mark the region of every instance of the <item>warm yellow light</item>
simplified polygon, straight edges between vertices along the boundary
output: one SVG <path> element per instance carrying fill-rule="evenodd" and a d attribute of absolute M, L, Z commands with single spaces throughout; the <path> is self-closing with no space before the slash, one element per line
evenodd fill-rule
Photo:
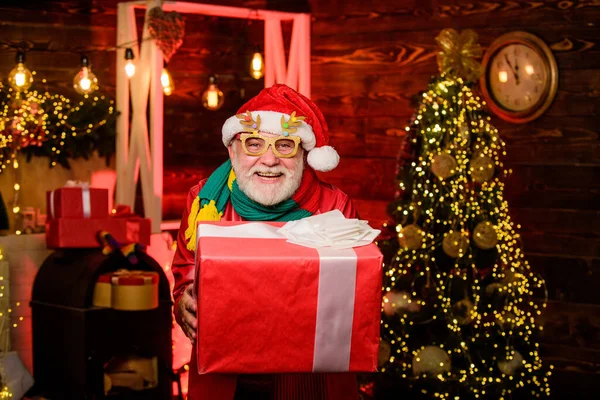
<path fill-rule="evenodd" d="M 534 70 L 533 66 L 531 65 L 527 65 L 526 64 L 525 69 L 527 73 L 527 74 L 532 75 L 533 75 L 535 71 Z"/>
<path fill-rule="evenodd" d="M 252 59 L 250 67 L 250 76 L 251 76 L 255 79 L 259 79 L 263 77 L 264 73 L 264 66 L 262 54 L 259 52 L 255 52 Z"/>
<path fill-rule="evenodd" d="M 209 107 L 209 108 L 213 108 L 217 107 L 219 98 L 218 97 L 218 93 L 216 90 L 212 89 L 207 92 L 207 103 Z"/>
<path fill-rule="evenodd" d="M 28 89 L 31 85 L 33 81 L 32 75 L 30 71 L 25 68 L 24 64 L 18 64 L 9 74 L 8 78 L 9 82 L 13 88 L 18 91 L 23 91 Z"/>
<path fill-rule="evenodd" d="M 135 65 L 133 62 L 133 60 L 129 60 L 126 62 L 125 69 L 126 75 L 130 78 L 134 76 L 135 72 Z"/>
<path fill-rule="evenodd" d="M 135 72 L 135 65 L 133 62 L 134 56 L 133 51 L 131 48 L 127 48 L 125 52 L 125 58 L 126 62 L 125 69 L 126 75 L 130 78 L 134 76 Z"/>
<path fill-rule="evenodd" d="M 14 186 L 14 190 L 18 191 L 19 189 L 20 191 L 20 185 L 17 183 L 15 183 Z"/>
<path fill-rule="evenodd" d="M 91 80 L 89 79 L 90 78 L 86 76 L 82 78 L 79 83 L 82 90 L 85 91 L 89 91 L 89 90 L 91 87 Z"/>
<path fill-rule="evenodd" d="M 13 213 L 17 214 L 18 212 L 19 214 L 20 208 L 19 206 L 15 206 L 14 208 L 13 206 Z"/>
<path fill-rule="evenodd" d="M 20 87 L 25 85 L 25 73 L 21 71 L 20 71 L 15 74 L 15 84 Z"/>
<path fill-rule="evenodd" d="M 219 88 L 217 84 L 217 79 L 214 75 L 209 78 L 209 84 L 207 89 L 203 92 L 202 98 L 203 106 L 209 110 L 218 110 L 222 106 L 224 101 L 224 97 L 223 93 Z"/>
<path fill-rule="evenodd" d="M 507 82 L 508 78 L 508 76 L 507 71 L 499 71 L 498 77 L 500 82 L 504 83 Z"/>
<path fill-rule="evenodd" d="M 79 94 L 86 95 L 91 93 L 98 89 L 98 81 L 96 76 L 91 70 L 87 57 L 82 56 L 81 61 L 81 68 L 75 76 L 73 80 L 73 87 Z"/>
<path fill-rule="evenodd" d="M 31 72 L 26 67 L 24 63 L 25 57 L 24 52 L 18 52 L 16 58 L 16 65 L 11 71 L 8 76 L 8 81 L 10 85 L 14 90 L 19 91 L 24 91 L 30 88 L 33 81 L 33 76 Z"/>
<path fill-rule="evenodd" d="M 161 82 L 163 89 L 163 93 L 167 96 L 169 96 L 173 93 L 174 89 L 174 83 L 170 74 L 166 67 L 164 67 L 161 74 Z"/>

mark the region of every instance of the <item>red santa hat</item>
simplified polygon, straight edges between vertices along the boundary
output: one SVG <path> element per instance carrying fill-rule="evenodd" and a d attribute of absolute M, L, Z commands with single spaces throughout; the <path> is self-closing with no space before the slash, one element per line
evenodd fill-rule
<path fill-rule="evenodd" d="M 236 134 L 242 132 L 257 131 L 286 136 L 297 136 L 301 138 L 302 146 L 308 153 L 307 162 L 314 169 L 320 171 L 329 171 L 335 168 L 339 162 L 339 155 L 329 144 L 329 134 L 327 124 L 321 112 L 313 102 L 288 86 L 281 84 L 277 84 L 271 87 L 263 89 L 258 95 L 251 99 L 239 109 L 237 114 L 227 119 L 222 128 L 222 136 L 223 142 L 227 147 Z"/>

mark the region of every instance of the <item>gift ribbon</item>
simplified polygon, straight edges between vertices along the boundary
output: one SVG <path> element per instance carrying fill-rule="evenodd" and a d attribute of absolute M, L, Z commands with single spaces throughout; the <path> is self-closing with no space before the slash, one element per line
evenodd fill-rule
<path fill-rule="evenodd" d="M 90 191 L 88 186 L 81 186 L 82 192 L 83 218 L 90 218 L 91 214 L 91 200 Z M 55 199 L 54 201 L 55 193 L 54 189 L 50 194 L 50 217 L 55 219 Z M 64 187 L 74 187 L 76 186 L 68 185 Z"/>
<path fill-rule="evenodd" d="M 82 187 L 82 198 L 83 210 L 84 218 L 90 218 L 91 214 L 91 205 L 90 192 L 89 187 Z"/>
<path fill-rule="evenodd" d="M 349 371 L 354 310 L 357 264 L 357 256 L 353 249 L 336 250 L 330 247 L 317 248 L 320 262 L 317 305 L 315 340 L 313 363 L 313 371 L 317 372 L 340 371 Z M 201 248 L 198 242 L 201 237 L 277 239 L 286 241 L 286 238 L 277 232 L 278 227 L 262 223 L 253 222 L 240 225 L 224 226 L 200 223 L 197 230 L 197 249 Z"/>
<path fill-rule="evenodd" d="M 345 371 L 349 369 L 355 297 L 357 258 L 356 254 L 352 249 L 336 250 L 329 247 L 317 248 L 320 260 L 319 289 L 317 303 L 317 316 L 313 365 L 313 371 L 318 372 Z"/>
<path fill-rule="evenodd" d="M 55 213 L 54 198 L 55 192 L 53 189 L 50 194 L 50 217 L 51 219 L 55 218 Z"/>

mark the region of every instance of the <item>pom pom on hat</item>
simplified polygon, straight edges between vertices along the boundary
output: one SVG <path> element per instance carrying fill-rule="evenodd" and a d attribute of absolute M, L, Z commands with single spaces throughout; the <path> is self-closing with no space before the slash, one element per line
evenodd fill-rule
<path fill-rule="evenodd" d="M 307 162 L 312 168 L 316 170 L 325 172 L 333 170 L 338 165 L 340 157 L 333 147 L 329 146 L 321 146 L 313 149 L 308 153 Z"/>
<path fill-rule="evenodd" d="M 289 134 L 285 130 L 291 128 L 293 122 L 295 130 L 288 135 L 301 137 L 302 146 L 308 153 L 307 162 L 314 169 L 320 171 L 329 171 L 335 168 L 339 162 L 339 154 L 329 145 L 329 134 L 326 122 L 320 110 L 312 101 L 286 85 L 278 84 L 271 87 L 263 89 L 258 95 L 251 99 L 238 110 L 237 114 L 227 119 L 222 127 L 222 137 L 224 145 L 228 146 L 237 133 L 251 131 L 252 127 L 258 131 L 281 135 Z M 248 124 L 249 119 L 256 124 Z M 246 124 L 240 124 L 243 120 Z"/>

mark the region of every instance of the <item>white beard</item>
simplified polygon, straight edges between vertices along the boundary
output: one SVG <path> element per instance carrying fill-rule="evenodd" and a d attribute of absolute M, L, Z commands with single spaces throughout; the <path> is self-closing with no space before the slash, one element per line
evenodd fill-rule
<path fill-rule="evenodd" d="M 252 200 L 262 205 L 269 206 L 275 205 L 284 201 L 292 197 L 299 187 L 302 179 L 304 164 L 302 158 L 299 158 L 294 172 L 282 166 L 271 167 L 259 166 L 255 166 L 251 168 L 245 174 L 238 170 L 237 154 L 234 158 L 233 166 L 236 176 L 236 180 L 239 188 Z M 284 178 L 282 182 L 275 184 L 262 184 L 252 179 L 254 174 L 259 173 L 283 174 Z"/>

